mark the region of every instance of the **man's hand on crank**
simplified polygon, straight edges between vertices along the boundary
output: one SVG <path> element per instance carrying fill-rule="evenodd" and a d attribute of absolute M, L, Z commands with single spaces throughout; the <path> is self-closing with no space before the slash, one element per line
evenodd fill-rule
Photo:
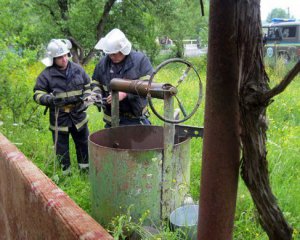
<path fill-rule="evenodd" d="M 119 92 L 119 101 L 121 101 L 127 97 L 127 93 L 123 92 Z M 111 104 L 112 100 L 112 95 L 110 94 L 107 98 L 107 103 L 110 104 Z"/>

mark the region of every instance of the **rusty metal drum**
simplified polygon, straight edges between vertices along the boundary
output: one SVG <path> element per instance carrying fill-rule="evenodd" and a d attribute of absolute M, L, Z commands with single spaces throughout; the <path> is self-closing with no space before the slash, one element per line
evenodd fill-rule
<path fill-rule="evenodd" d="M 115 217 L 126 213 L 130 207 L 130 213 L 134 221 L 137 221 L 143 214 L 147 213 L 152 223 L 159 224 L 162 219 L 162 205 L 167 203 L 170 208 L 170 212 L 181 205 L 188 190 L 190 178 L 190 138 L 176 138 L 172 152 L 172 162 L 170 171 L 163 173 L 162 166 L 164 163 L 164 132 L 162 126 L 137 125 L 139 126 L 124 126 L 101 130 L 90 135 L 89 140 L 90 169 L 92 216 L 100 223 L 106 225 Z M 163 199 L 162 182 L 165 178 L 170 181 L 170 194 L 165 195 L 170 199 Z M 170 176 L 163 176 L 166 174 Z"/>

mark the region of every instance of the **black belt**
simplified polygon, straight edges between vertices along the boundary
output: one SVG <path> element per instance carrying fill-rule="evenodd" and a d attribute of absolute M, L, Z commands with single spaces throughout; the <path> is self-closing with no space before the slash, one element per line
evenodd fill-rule
<path fill-rule="evenodd" d="M 137 117 L 131 113 L 120 113 L 120 117 L 119 115 L 120 118 L 135 119 L 144 119 L 148 117 L 144 116 L 141 116 Z M 110 124 L 111 122 L 111 116 L 105 113 L 104 113 L 103 117 L 104 121 Z"/>
<path fill-rule="evenodd" d="M 120 114 L 120 118 L 121 117 L 132 119 L 137 119 L 141 117 L 137 117 L 133 114 L 129 112 L 124 112 L 126 113 L 121 112 Z"/>

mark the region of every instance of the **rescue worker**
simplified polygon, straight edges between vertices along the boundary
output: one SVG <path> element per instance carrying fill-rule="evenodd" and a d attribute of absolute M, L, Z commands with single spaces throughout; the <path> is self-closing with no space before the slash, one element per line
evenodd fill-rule
<path fill-rule="evenodd" d="M 76 111 L 82 107 L 82 101 L 90 96 L 91 91 L 90 82 L 90 78 L 81 66 L 68 60 L 71 55 L 70 52 L 72 46 L 70 41 L 66 39 L 52 39 L 47 46 L 47 56 L 41 61 L 47 66 L 40 74 L 37 79 L 34 88 L 34 99 L 38 104 L 46 106 L 50 111 L 49 117 L 50 119 L 50 129 L 52 133 L 53 140 L 57 157 L 60 162 L 62 169 L 64 175 L 71 173 L 71 166 L 69 150 L 69 135 L 71 135 L 74 141 L 76 150 L 78 165 L 79 169 L 83 171 L 87 171 L 89 166 L 88 159 L 88 138 L 89 132 L 87 122 L 88 122 L 86 112 L 82 111 L 80 112 Z"/>
<path fill-rule="evenodd" d="M 112 29 L 105 37 L 100 39 L 98 43 L 96 44 L 95 49 L 101 50 L 106 54 L 95 67 L 92 77 L 92 88 L 93 92 L 101 93 L 103 99 L 106 99 L 103 109 L 104 115 L 103 119 L 105 123 L 105 128 L 111 127 L 111 103 L 112 99 L 111 92 L 109 85 L 111 80 L 114 78 L 121 78 L 131 80 L 147 80 L 153 72 L 153 68 L 148 58 L 141 52 L 133 51 L 131 42 L 126 37 L 122 31 L 118 29 Z M 147 117 L 147 101 L 145 97 L 123 92 L 119 92 L 119 113 L 120 121 L 119 125 L 137 125 L 142 124 L 149 125 L 150 123 Z"/>

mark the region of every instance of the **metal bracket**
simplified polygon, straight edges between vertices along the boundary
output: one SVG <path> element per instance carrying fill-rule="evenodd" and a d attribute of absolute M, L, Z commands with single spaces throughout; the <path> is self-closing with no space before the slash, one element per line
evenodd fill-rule
<path fill-rule="evenodd" d="M 191 138 L 195 137 L 196 138 L 200 137 L 203 138 L 204 127 L 198 127 L 183 125 L 175 125 L 176 135 L 179 138 Z"/>

